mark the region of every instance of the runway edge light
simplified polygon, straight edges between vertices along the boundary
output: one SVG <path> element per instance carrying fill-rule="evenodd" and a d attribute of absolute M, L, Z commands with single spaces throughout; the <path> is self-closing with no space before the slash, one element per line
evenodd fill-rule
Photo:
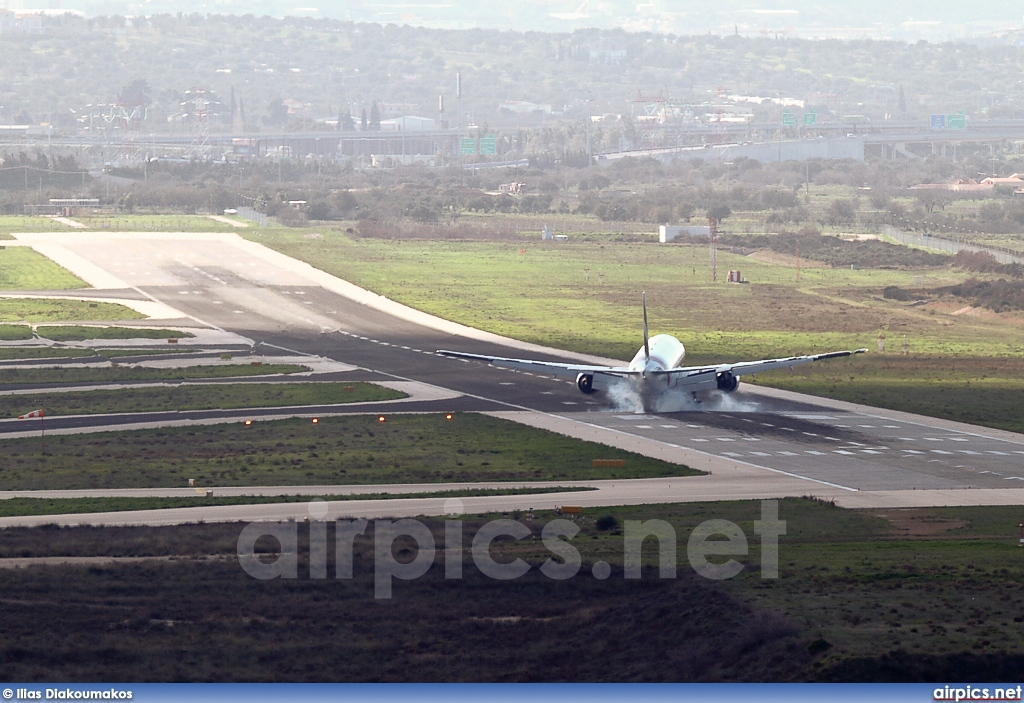
<path fill-rule="evenodd" d="M 378 422 L 381 423 L 385 422 L 385 417 L 384 415 L 380 415 L 378 418 Z"/>
<path fill-rule="evenodd" d="M 451 421 L 453 419 L 453 415 L 451 413 L 447 413 L 449 414 L 446 414 L 445 418 L 447 421 Z"/>

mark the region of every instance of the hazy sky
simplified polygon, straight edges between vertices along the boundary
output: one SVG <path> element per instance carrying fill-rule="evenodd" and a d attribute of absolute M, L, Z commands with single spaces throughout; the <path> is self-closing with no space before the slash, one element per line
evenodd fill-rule
<path fill-rule="evenodd" d="M 521 30 L 566 31 L 592 27 L 691 34 L 708 32 L 815 37 L 860 37 L 940 40 L 1000 36 L 1021 31 L 1024 26 L 1024 3 L 1019 0 L 987 0 L 981 3 L 958 0 L 859 0 L 850 3 L 833 0 L 581 0 L 435 0 L 0 0 L 0 7 L 60 7 L 84 11 L 89 15 L 142 15 L 184 12 L 271 15 L 307 15 L 357 21 L 458 28 L 482 27 Z"/>

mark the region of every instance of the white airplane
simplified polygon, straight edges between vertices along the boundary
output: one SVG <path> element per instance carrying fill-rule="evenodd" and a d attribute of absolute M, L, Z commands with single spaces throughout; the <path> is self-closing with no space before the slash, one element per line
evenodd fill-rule
<path fill-rule="evenodd" d="M 685 354 L 684 345 L 675 336 L 660 334 L 649 338 L 645 294 L 643 298 L 643 344 L 627 367 L 619 367 L 561 363 L 488 356 L 447 350 L 437 350 L 438 354 L 454 358 L 482 361 L 495 366 L 575 379 L 578 390 L 587 395 L 608 391 L 621 383 L 637 392 L 645 410 L 652 411 L 666 394 L 687 394 L 694 401 L 700 401 L 704 395 L 728 394 L 738 390 L 740 376 L 801 365 L 821 360 L 843 357 L 864 353 L 867 349 L 837 351 L 819 354 L 714 365 L 681 367 Z"/>

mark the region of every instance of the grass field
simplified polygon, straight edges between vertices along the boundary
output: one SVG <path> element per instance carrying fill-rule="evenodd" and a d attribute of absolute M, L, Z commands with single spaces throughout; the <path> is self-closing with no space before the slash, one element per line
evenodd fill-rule
<path fill-rule="evenodd" d="M 63 556 L 154 557 L 150 562 L 0 569 L 0 586 L 20 599 L 5 619 L 5 639 L 0 645 L 0 674 L 9 679 L 222 681 L 224 670 L 239 680 L 262 681 L 1013 681 L 1024 659 L 1024 601 L 1018 585 L 1024 574 L 1016 543 L 1020 507 L 849 511 L 811 500 L 791 499 L 778 503 L 787 531 L 779 540 L 779 579 L 761 579 L 760 540 L 753 529 L 760 505 L 754 501 L 607 508 L 588 511 L 573 542 L 584 563 L 579 575 L 561 582 L 542 577 L 537 568 L 551 555 L 537 538 L 492 543 L 492 558 L 506 564 L 518 556 L 532 566 L 529 575 L 502 582 L 482 577 L 465 550 L 463 579 L 444 579 L 443 550 L 423 578 L 395 583 L 391 601 L 374 600 L 373 527 L 355 539 L 354 579 L 309 579 L 307 527 L 299 525 L 299 578 L 261 582 L 246 575 L 233 558 L 242 525 L 191 525 L 169 528 L 5 529 L 0 558 Z M 646 544 L 643 579 L 623 579 L 621 531 L 598 529 L 595 518 L 611 515 L 617 519 L 665 519 L 677 533 L 677 578 L 658 579 L 653 539 Z M 732 556 L 745 567 L 733 580 L 709 581 L 694 574 L 687 561 L 687 535 L 708 518 L 731 520 L 747 535 L 748 554 Z M 508 516 L 464 516 L 464 549 L 487 518 Z M 520 518 L 536 537 L 553 514 L 540 512 Z M 611 577 L 602 581 L 590 576 L 590 565 L 599 560 L 612 564 Z M 425 520 L 439 547 L 444 544 L 444 520 Z M 328 575 L 333 575 L 334 550 L 328 547 Z"/>
<path fill-rule="evenodd" d="M 129 327 L 109 327 L 66 325 L 41 325 L 36 328 L 37 334 L 41 337 L 59 342 L 92 340 L 93 339 L 113 340 L 146 339 L 190 338 L 195 335 L 178 330 L 137 328 Z"/>
<path fill-rule="evenodd" d="M 94 356 L 110 358 L 123 357 L 163 355 L 167 354 L 184 355 L 195 353 L 195 350 L 182 347 L 127 349 L 112 349 L 106 348 L 97 350 L 72 347 L 15 346 L 2 346 L 0 350 L 0 360 L 31 360 L 42 359 L 75 358 Z M 0 340 L 3 340 L 4 327 L 16 327 L 20 329 L 31 329 L 27 326 L 18 326 L 0 325 Z"/>
<path fill-rule="evenodd" d="M 38 216 L 0 216 L 0 238 L 13 239 L 8 233 L 15 232 L 44 232 L 57 231 L 66 232 L 73 231 L 73 229 L 48 217 Z"/>
<path fill-rule="evenodd" d="M 74 348 L 48 347 L 6 347 L 0 347 L 0 360 L 26 360 L 73 358 L 89 357 L 96 354 L 95 350 Z"/>
<path fill-rule="evenodd" d="M 339 231 L 314 240 L 288 230 L 266 230 L 246 236 L 367 288 L 433 314 L 504 335 L 567 349 L 628 360 L 641 344 L 640 293 L 646 290 L 652 333 L 674 333 L 687 347 L 686 363 L 697 364 L 876 346 L 878 336 L 885 333 L 891 350 L 900 346 L 905 335 L 910 351 L 909 361 L 897 369 L 877 353 L 857 361 L 833 360 L 802 382 L 801 391 L 849 398 L 860 392 L 850 374 L 909 389 L 930 371 L 937 356 L 968 375 L 978 366 L 967 359 L 992 359 L 987 387 L 1002 387 L 996 397 L 960 383 L 960 396 L 971 399 L 962 406 L 947 404 L 955 418 L 1003 427 L 1024 401 L 1018 380 L 1024 372 L 1024 316 L 973 311 L 951 297 L 919 306 L 883 298 L 882 289 L 893 284 L 906 289 L 939 287 L 963 280 L 970 274 L 946 267 L 911 270 L 855 270 L 805 266 L 800 269 L 783 257 L 718 252 L 719 283 L 711 283 L 707 247 L 614 242 L 581 243 L 383 240 L 350 238 Z M 888 394 L 891 407 L 939 413 L 934 403 L 911 400 L 942 389 L 941 381 L 930 380 L 909 394 Z M 739 269 L 750 285 L 732 285 L 722 282 L 728 269 Z M 788 376 L 776 375 L 758 381 L 792 387 Z M 988 403 L 999 404 L 990 413 L 970 411 Z M 876 392 L 860 396 L 874 403 Z"/>
<path fill-rule="evenodd" d="M 0 517 L 134 511 L 145 510 L 243 505 L 255 505 L 289 503 L 306 503 L 312 501 L 338 501 L 427 498 L 458 498 L 483 496 L 536 495 L 569 492 L 584 492 L 598 489 L 578 486 L 571 487 L 544 486 L 532 488 L 485 489 L 470 489 L 428 492 L 343 494 L 314 496 L 306 495 L 258 496 L 206 496 L 205 494 L 185 497 L 123 498 L 75 498 L 61 499 L 13 498 L 0 500 Z"/>
<path fill-rule="evenodd" d="M 157 215 L 135 214 L 110 215 L 75 217 L 74 219 L 86 225 L 89 229 L 98 230 L 131 231 L 205 232 L 227 232 L 246 231 L 242 228 L 237 228 L 202 215 Z"/>
<path fill-rule="evenodd" d="M 287 374 L 309 371 L 308 367 L 292 364 L 269 364 L 254 366 L 250 364 L 226 364 L 189 366 L 178 368 L 154 368 L 123 366 L 115 366 L 104 368 L 80 368 L 68 367 L 58 368 L 0 369 L 0 385 L 59 383 L 107 383 L 157 381 L 177 381 L 203 379 L 260 376 L 279 374 Z"/>
<path fill-rule="evenodd" d="M 789 371 L 779 371 L 757 375 L 756 383 L 874 406 L 888 408 L 1024 433 L 1024 380 L 1019 359 L 1000 357 L 965 357 L 954 359 L 939 356 L 909 357 L 890 354 L 875 356 L 869 360 L 861 357 L 839 364 L 801 366 Z"/>
<path fill-rule="evenodd" d="M 475 414 L 456 414 L 451 422 L 439 415 L 393 415 L 381 424 L 376 416 L 323 417 L 315 427 L 308 419 L 300 419 L 211 426 L 47 437 L 45 456 L 40 456 L 39 438 L 4 440 L 4 486 L 8 489 L 156 487 L 181 487 L 192 477 L 202 485 L 297 485 L 320 484 L 426 483 L 469 481 L 556 480 L 699 475 L 697 470 Z M 596 459 L 625 459 L 624 468 L 593 468 Z"/>
<path fill-rule="evenodd" d="M 15 341 L 32 339 L 32 329 L 30 325 L 22 324 L 17 325 L 7 324 L 0 324 L 0 341 Z"/>
<path fill-rule="evenodd" d="M 0 290 L 54 290 L 84 288 L 89 287 L 86 283 L 49 259 L 29 248 L 21 246 L 0 248 Z"/>
<path fill-rule="evenodd" d="M 144 319 L 144 316 L 127 307 L 115 303 L 52 299 L 0 298 L 0 322 L 54 323 L 59 322 L 134 320 Z"/>
<path fill-rule="evenodd" d="M 47 415 L 67 415 L 271 407 L 278 406 L 313 405 L 389 400 L 405 397 L 403 393 L 366 383 L 277 383 L 269 384 L 219 383 L 160 387 L 130 388 L 66 392 L 40 392 L 36 394 L 0 396 L 0 415 L 18 416 L 39 407 L 45 407 Z"/>

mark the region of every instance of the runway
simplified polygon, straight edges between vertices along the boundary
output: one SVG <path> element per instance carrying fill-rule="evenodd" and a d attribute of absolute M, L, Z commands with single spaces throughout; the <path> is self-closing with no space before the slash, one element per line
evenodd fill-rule
<path fill-rule="evenodd" d="M 435 355 L 440 347 L 484 354 L 566 360 L 582 357 L 481 333 L 413 311 L 232 234 L 74 233 L 15 235 L 95 285 L 136 291 L 143 298 L 180 311 L 179 318 L 155 321 L 158 325 L 203 324 L 282 352 L 325 356 L 381 379 L 418 382 L 451 391 L 452 396 L 431 406 L 509 414 L 510 419 L 655 455 L 712 472 L 712 476 L 675 480 L 691 489 L 662 493 L 665 500 L 714 499 L 807 494 L 826 495 L 864 507 L 900 504 L 1024 503 L 1024 436 L 1006 432 L 745 385 L 720 407 L 709 411 L 648 415 L 611 411 L 600 401 L 582 394 L 565 381 Z M 601 495 L 606 500 L 653 502 L 651 492 L 633 495 L 622 485 Z M 508 496 L 488 498 L 488 505 L 509 507 L 517 502 Z"/>

